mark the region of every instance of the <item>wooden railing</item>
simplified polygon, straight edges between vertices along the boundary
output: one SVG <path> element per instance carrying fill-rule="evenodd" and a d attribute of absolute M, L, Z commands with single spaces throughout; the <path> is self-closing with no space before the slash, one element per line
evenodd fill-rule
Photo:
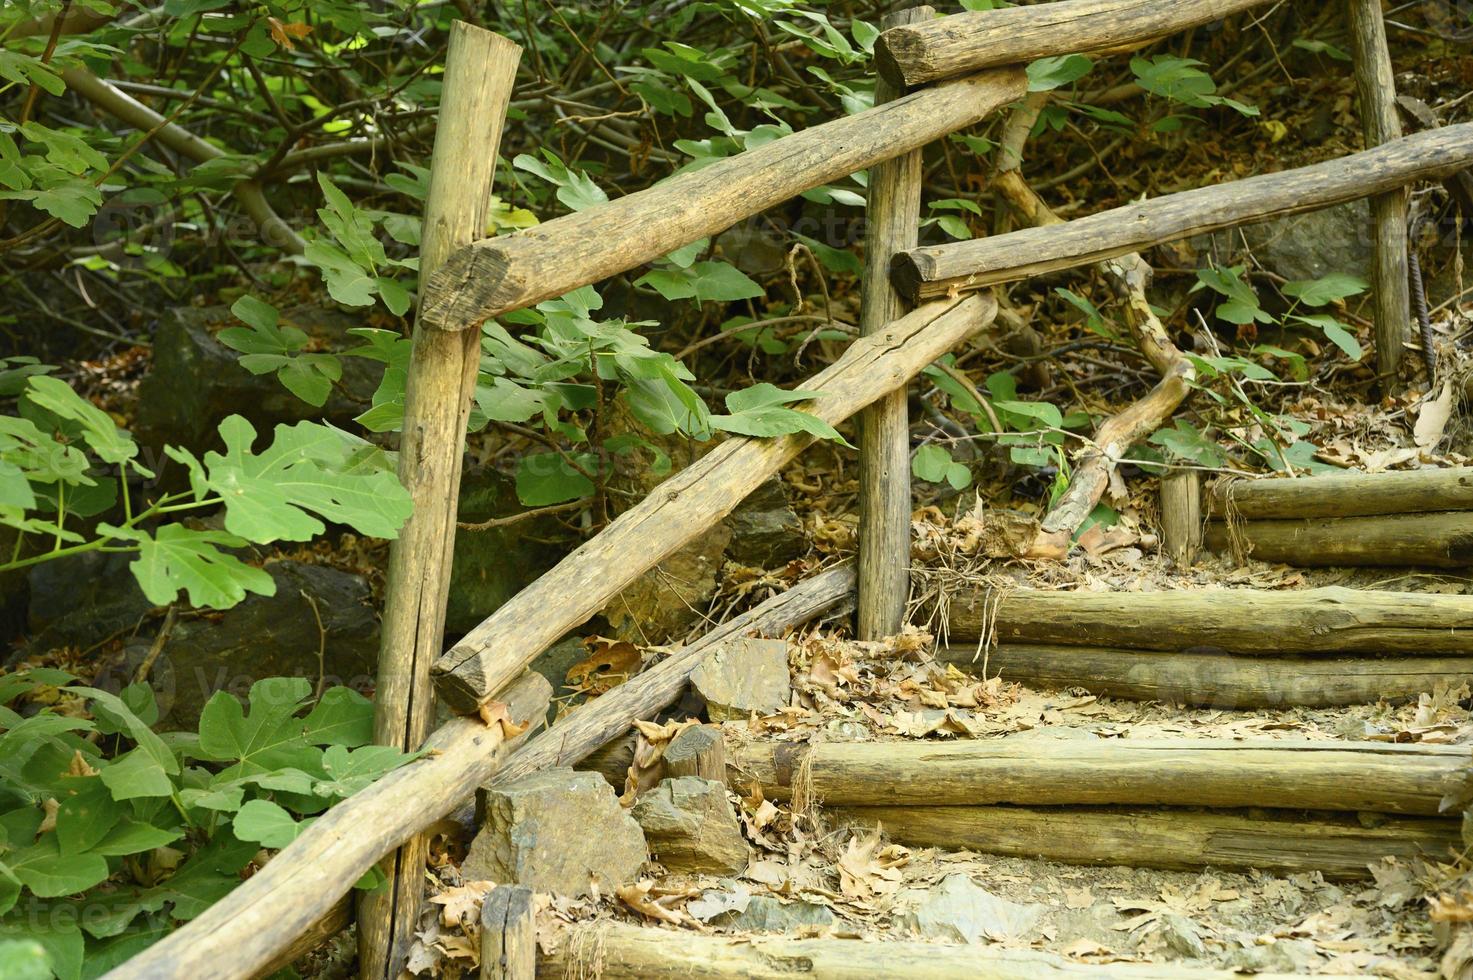
<path fill-rule="evenodd" d="M 389 884 L 359 905 L 362 976 L 396 977 L 417 919 L 424 855 L 420 834 L 496 774 L 571 763 L 676 699 L 701 649 L 723 637 L 749 632 L 776 634 L 851 601 L 858 581 L 861 637 L 875 639 L 899 628 L 905 598 L 910 498 L 904 387 L 924 366 L 990 323 L 997 309 L 990 297 L 961 295 L 994 283 L 1120 256 L 1173 238 L 1372 195 L 1390 202 L 1410 180 L 1449 174 L 1473 163 L 1473 125 L 1392 140 L 1382 117 L 1392 95 L 1381 77 L 1386 60 L 1376 0 L 1350 0 L 1363 108 L 1381 120 L 1368 142 L 1386 144 L 1332 162 L 1177 194 L 1067 222 L 1053 218 L 1016 175 L 999 185 L 1014 206 L 1027 205 L 1039 227 L 950 246 L 915 247 L 920 201 L 919 149 L 1024 97 L 1026 60 L 1084 50 L 1120 50 L 1260 4 L 1265 0 L 1068 0 L 936 19 L 926 7 L 891 18 L 875 49 L 882 78 L 873 109 L 791 135 L 639 192 L 508 236 L 479 240 L 519 48 L 501 37 L 460 23 L 452 31 L 425 223 L 422 293 L 408 383 L 400 476 L 415 498 L 415 513 L 392 551 L 377 700 L 379 741 L 434 751 L 333 808 L 259 872 L 202 915 L 110 973 L 109 977 L 247 977 L 281 964 L 308 937 L 345 921 L 352 884 L 386 853 Z M 535 720 L 545 712 L 547 684 L 524 668 L 545 648 L 599 609 L 624 586 L 704 531 L 811 441 L 805 437 L 730 440 L 663 484 L 440 656 L 465 425 L 479 358 L 479 325 L 488 319 L 626 271 L 828 181 L 872 167 L 861 339 L 805 387 L 826 393 L 809 410 L 831 424 L 861 413 L 861 546 L 858 568 L 835 568 L 766 603 L 515 748 L 497 719 Z M 1383 374 L 1393 371 L 1406 324 L 1381 298 L 1377 334 Z M 1178 403 L 1183 377 L 1171 378 L 1173 349 L 1155 323 L 1139 337 Z M 429 736 L 431 661 L 434 686 L 460 717 Z M 1138 290 L 1144 262 L 1111 265 L 1111 273 Z M 1396 277 L 1394 248 L 1378 252 L 1378 284 Z M 1382 236 L 1395 233 L 1390 205 L 1377 211 Z M 907 313 L 904 303 L 934 300 Z M 1056 529 L 1066 547 L 1072 527 Z"/>

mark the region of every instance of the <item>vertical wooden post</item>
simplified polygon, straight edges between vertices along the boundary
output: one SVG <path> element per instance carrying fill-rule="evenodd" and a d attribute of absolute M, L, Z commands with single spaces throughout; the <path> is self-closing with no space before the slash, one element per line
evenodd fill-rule
<path fill-rule="evenodd" d="M 457 504 L 467 418 L 479 364 L 480 332 L 461 323 L 456 330 L 416 327 L 406 389 L 405 415 L 400 445 L 399 478 L 413 496 L 414 512 L 391 549 L 375 699 L 375 740 L 407 750 L 418 748 L 431 729 L 433 710 L 429 666 L 440 653 L 456 526 Z M 485 235 L 500 138 L 521 49 L 507 38 L 461 22 L 452 25 L 422 233 L 420 283 L 425 283 L 453 250 Z M 417 923 L 427 845 L 424 837 L 413 837 L 383 863 L 388 884 L 360 898 L 358 912 L 360 977 L 389 980 L 400 973 Z"/>
<path fill-rule="evenodd" d="M 895 634 L 902 628 L 909 588 L 911 502 L 907 394 L 903 385 L 860 413 L 858 602 L 857 633 L 860 640 L 874 640 Z M 866 218 L 867 224 L 860 322 L 860 335 L 873 334 L 904 313 L 905 303 L 890 283 L 889 266 L 892 254 L 917 245 L 922 181 L 922 151 L 918 149 L 870 168 Z M 884 28 L 926 20 L 935 14 L 930 6 L 920 6 L 888 15 L 882 22 Z M 877 105 L 899 97 L 903 90 L 877 78 L 874 101 Z"/>
<path fill-rule="evenodd" d="M 528 887 L 497 884 L 488 895 L 482 904 L 480 980 L 534 980 L 536 969 L 535 911 L 532 891 Z"/>
<path fill-rule="evenodd" d="M 1201 544 L 1203 529 L 1203 521 L 1200 477 L 1196 471 L 1170 471 L 1161 478 L 1160 501 L 1162 520 L 1162 549 L 1181 567 L 1192 563 Z"/>
<path fill-rule="evenodd" d="M 663 757 L 665 766 L 664 775 L 669 778 L 692 776 L 723 782 L 727 779 L 727 761 L 721 729 L 714 725 L 703 725 L 687 729 L 676 736 L 666 750 Z"/>
<path fill-rule="evenodd" d="M 1373 277 L 1377 372 L 1382 391 L 1394 391 L 1400 387 L 1398 371 L 1410 332 L 1406 190 L 1401 188 L 1372 198 L 1371 209 L 1375 267 Z M 1401 131 L 1395 103 L 1395 87 L 1380 0 L 1348 0 L 1352 52 L 1360 115 L 1367 149 L 1400 137 Z"/>

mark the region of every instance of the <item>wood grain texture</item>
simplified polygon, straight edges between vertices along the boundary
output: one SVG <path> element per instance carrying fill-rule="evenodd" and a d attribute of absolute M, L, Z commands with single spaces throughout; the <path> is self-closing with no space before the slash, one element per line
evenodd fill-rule
<path fill-rule="evenodd" d="M 1058 690 L 1080 687 L 1097 696 L 1241 710 L 1310 707 L 1314 708 L 1414 700 L 1442 685 L 1473 684 L 1473 657 L 1262 657 L 1215 653 L 1188 653 L 1042 644 L 1003 644 L 979 657 L 975 645 L 942 647 L 936 658 L 965 670 L 987 671 L 987 675 L 1037 688 Z"/>
<path fill-rule="evenodd" d="M 497 884 L 482 903 L 480 980 L 536 980 L 536 923 L 532 889 L 522 886 Z"/>
<path fill-rule="evenodd" d="M 1246 519 L 1235 524 L 1231 533 L 1221 521 L 1207 524 L 1203 543 L 1210 550 L 1303 567 L 1328 566 L 1387 566 L 1445 568 L 1462 568 L 1473 565 L 1473 514 L 1467 511 L 1379 515 L 1339 518 L 1282 519 Z"/>
<path fill-rule="evenodd" d="M 569 980 L 800 980 L 1082 980 L 1242 980 L 1243 974 L 1228 970 L 1203 969 L 1168 963 L 1078 963 L 1046 952 L 982 944 L 951 945 L 913 941 L 872 941 L 852 939 L 803 939 L 747 935 L 727 937 L 604 921 L 577 927 L 560 935 L 556 948 L 539 956 L 539 976 Z M 1259 973 L 1254 980 L 1289 980 L 1283 975 Z"/>
<path fill-rule="evenodd" d="M 490 698 L 548 646 L 599 610 L 630 582 L 718 522 L 759 485 L 813 441 L 808 435 L 795 435 L 771 439 L 731 438 L 690 466 L 670 478 L 469 633 L 437 662 L 433 668 L 439 692 L 454 711 L 469 712 Z M 890 324 L 884 332 L 857 339 L 836 362 L 801 387 L 825 393 L 804 409 L 832 424 L 844 420 L 885 393 L 900 388 L 923 367 L 993 320 L 995 301 L 975 297 L 975 302 L 951 301 L 927 305 Z"/>
<path fill-rule="evenodd" d="M 963 13 L 883 31 L 875 45 L 876 66 L 881 77 L 896 85 L 914 85 L 951 77 L 984 67 L 1027 62 L 1043 57 L 1131 47 L 1265 4 L 1269 0 L 1062 0 L 1055 2 Z"/>
<path fill-rule="evenodd" d="M 890 270 L 898 291 L 914 300 L 1020 279 L 1050 271 L 1074 267 L 1223 228 L 1321 208 L 1400 187 L 1419 179 L 1443 177 L 1473 164 L 1473 122 L 1399 138 L 1378 147 L 1319 164 L 1186 191 L 1074 219 L 1061 226 L 1024 229 L 999 236 L 915 249 L 897 255 Z"/>
<path fill-rule="evenodd" d="M 1443 795 L 1460 788 L 1473 759 L 1466 747 L 1330 741 L 1210 738 L 1138 739 L 1014 737 L 937 742 L 920 741 L 791 743 L 753 742 L 729 751 L 734 786 L 758 781 L 767 797 L 787 798 L 796 772 L 804 771 L 814 799 L 824 806 L 877 805 L 904 806 L 957 805 L 1171 805 L 1228 808 L 1249 806 L 1437 816 Z"/>
<path fill-rule="evenodd" d="M 1446 861 L 1450 849 L 1461 850 L 1458 820 L 1435 818 L 1386 818 L 1367 828 L 1353 816 L 1324 814 L 1316 817 L 1263 810 L 1234 812 L 1163 809 L 875 806 L 826 809 L 832 821 L 868 831 L 878 823 L 892 840 L 913 846 L 939 847 L 1091 865 L 1192 869 L 1200 868 L 1253 869 L 1282 874 L 1318 871 L 1333 879 L 1369 878 L 1368 865 L 1384 857 L 1410 858 L 1427 856 Z"/>
<path fill-rule="evenodd" d="M 1473 511 L 1473 466 L 1373 473 L 1347 473 L 1284 479 L 1230 479 L 1214 482 L 1206 499 L 1208 514 L 1219 517 L 1231 512 L 1245 518 L 1284 518 L 1339 517 L 1463 510 Z"/>
<path fill-rule="evenodd" d="M 1190 566 L 1201 544 L 1204 523 L 1200 474 L 1194 471 L 1176 471 L 1163 474 L 1160 485 L 1161 526 L 1162 549 L 1180 566 Z"/>
<path fill-rule="evenodd" d="M 1363 653 L 1473 654 L 1473 596 L 1368 591 L 1329 587 L 1303 590 L 1204 589 L 1155 592 L 1071 592 L 1019 589 L 1005 591 L 994 615 L 997 643 L 1062 644 L 1200 653 L 1229 652 L 1246 654 Z M 997 597 L 988 593 L 955 594 L 949 609 L 950 638 L 975 640 Z"/>
<path fill-rule="evenodd" d="M 857 638 L 875 641 L 900 632 L 909 594 L 911 492 L 908 398 L 902 389 L 882 397 L 859 414 L 859 502 Z M 862 336 L 873 334 L 904 313 L 907 306 L 889 280 L 888 269 L 894 253 L 917 246 L 923 178 L 920 148 L 875 165 L 870 171 L 866 213 L 866 232 L 859 329 Z M 919 6 L 887 15 L 883 26 L 917 23 L 934 17 L 934 8 Z M 875 89 L 875 104 L 883 104 L 901 97 L 904 88 L 879 79 Z"/>
<path fill-rule="evenodd" d="M 627 731 L 635 719 L 648 718 L 677 699 L 685 689 L 689 675 L 711 649 L 730 638 L 748 635 L 776 637 L 814 618 L 851 606 L 856 585 L 853 565 L 844 564 L 818 574 L 720 626 L 696 642 L 576 710 L 514 753 L 497 772 L 496 781 L 506 781 L 547 767 L 575 765 Z M 622 772 L 629 764 L 627 757 L 606 768 L 619 774 L 614 781 L 622 784 Z"/>
<path fill-rule="evenodd" d="M 352 885 L 382 857 L 447 814 L 490 777 L 509 750 L 530 736 L 530 731 L 506 743 L 499 727 L 489 728 L 478 719 L 456 718 L 437 730 L 424 746 L 431 751 L 328 810 L 262 869 L 193 920 L 104 975 L 111 980 L 220 980 L 250 976 L 270 963 L 352 890 Z M 538 723 L 546 714 L 552 688 L 540 674 L 524 675 L 505 695 L 513 720 Z"/>
<path fill-rule="evenodd" d="M 480 359 L 479 335 L 474 331 L 456 335 L 438 330 L 418 318 L 407 377 L 398 476 L 413 498 L 414 511 L 390 549 L 375 696 L 375 742 L 408 750 L 422 743 L 433 722 L 433 690 L 429 680 L 430 666 L 443 649 L 443 629 L 452 563 L 465 432 Z M 498 147 L 522 49 L 506 37 L 457 21 L 451 29 L 421 242 L 421 274 L 427 276 L 442 265 L 454 249 L 477 239 L 486 227 Z M 360 976 L 368 980 L 390 980 L 400 973 L 418 924 L 428 841 L 414 837 L 385 861 L 386 887 L 362 895 L 358 903 Z"/>
<path fill-rule="evenodd" d="M 726 779 L 727 762 L 723 736 L 719 727 L 714 725 L 703 725 L 690 728 L 675 737 L 665 751 L 663 757 L 665 778 L 692 776 L 722 782 Z"/>
<path fill-rule="evenodd" d="M 635 267 L 699 239 L 714 234 L 809 189 L 843 177 L 967 127 L 1022 95 L 1027 83 L 1021 68 L 998 69 L 907 95 L 858 114 L 812 127 L 697 170 L 684 172 L 646 189 L 511 235 L 482 240 L 457 252 L 440 272 L 427 278 L 421 317 L 445 329 L 468 330 L 491 317 L 540 302 Z"/>
<path fill-rule="evenodd" d="M 352 896 L 345 896 L 323 915 L 310 925 L 288 945 L 252 973 L 246 975 L 256 980 L 264 980 L 317 949 L 322 944 L 348 927 L 353 922 L 354 906 Z"/>
<path fill-rule="evenodd" d="M 1371 198 L 1371 209 L 1374 263 L 1373 278 L 1374 327 L 1377 371 L 1383 391 L 1399 389 L 1398 372 L 1404 353 L 1404 345 L 1411 336 L 1406 201 L 1405 188 L 1399 187 Z M 1378 146 L 1398 139 L 1402 134 L 1397 112 L 1394 74 L 1389 53 L 1380 0 L 1348 0 L 1350 43 L 1359 109 L 1366 146 Z"/>

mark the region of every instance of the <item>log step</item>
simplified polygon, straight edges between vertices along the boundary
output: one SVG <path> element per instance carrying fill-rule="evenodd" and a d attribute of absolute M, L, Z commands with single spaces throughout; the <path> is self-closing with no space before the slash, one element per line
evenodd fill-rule
<path fill-rule="evenodd" d="M 1473 466 L 1373 473 L 1350 473 L 1283 479 L 1234 479 L 1217 481 L 1207 494 L 1205 502 L 1209 515 L 1220 518 L 1229 512 L 1246 519 L 1271 519 L 1360 516 L 1473 510 Z"/>
<path fill-rule="evenodd" d="M 1303 707 L 1318 708 L 1412 700 L 1443 685 L 1473 684 L 1473 659 L 1458 657 L 1339 658 L 1313 657 L 1255 657 L 1210 653 L 1172 653 L 1099 647 L 1034 644 L 1004 644 L 987 651 L 984 659 L 973 644 L 940 647 L 935 659 L 970 671 L 985 668 L 988 675 L 1042 689 L 1083 688 L 1097 696 L 1239 710 Z"/>
<path fill-rule="evenodd" d="M 942 742 L 842 742 L 809 744 L 758 742 L 732 749 L 728 762 L 739 786 L 757 780 L 768 797 L 784 798 L 798 779 L 806 779 L 814 797 L 825 806 L 988 806 L 1002 804 L 1037 806 L 1084 805 L 1247 807 L 1437 815 L 1444 796 L 1461 788 L 1473 763 L 1473 753 L 1465 746 L 1266 739 L 1059 739 L 1016 736 L 1007 738 Z"/>
<path fill-rule="evenodd" d="M 1231 528 L 1221 520 L 1207 523 L 1203 541 L 1208 550 L 1231 553 L 1241 550 L 1254 559 L 1303 567 L 1338 566 L 1403 566 L 1439 568 L 1462 568 L 1473 564 L 1473 513 L 1466 511 L 1444 511 L 1428 513 L 1404 513 L 1346 517 L 1323 517 L 1274 519 L 1244 518 Z"/>
<path fill-rule="evenodd" d="M 1233 653 L 1258 655 L 1375 653 L 1473 655 L 1473 596 L 1357 590 L 1333 587 L 1301 590 L 1208 589 L 1155 592 L 1069 592 L 1029 589 L 985 590 L 953 597 L 948 614 L 949 637 L 960 640 L 975 640 L 986 630 L 1001 644 L 1061 644 L 1192 653 Z"/>
<path fill-rule="evenodd" d="M 1351 815 L 1310 817 L 1269 811 L 1198 811 L 1181 808 L 1141 809 L 985 806 L 867 806 L 825 810 L 832 821 L 868 832 L 878 824 L 892 840 L 912 846 L 940 847 L 1088 865 L 1191 869 L 1208 867 L 1288 874 L 1317 871 L 1332 879 L 1368 878 L 1368 865 L 1384 857 L 1446 859 L 1450 851 L 1462 849 L 1458 820 L 1435 818 L 1387 818 L 1365 826 Z"/>

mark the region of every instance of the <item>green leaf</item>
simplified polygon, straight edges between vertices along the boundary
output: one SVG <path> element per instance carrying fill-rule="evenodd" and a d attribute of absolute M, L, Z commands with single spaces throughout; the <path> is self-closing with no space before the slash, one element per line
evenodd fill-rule
<path fill-rule="evenodd" d="M 1047 57 L 1036 60 L 1027 66 L 1028 90 L 1034 92 L 1052 90 L 1074 82 L 1089 72 L 1093 64 L 1091 58 L 1078 54 L 1070 54 L 1054 57 Z"/>
<path fill-rule="evenodd" d="M 80 423 L 83 438 L 89 447 L 105 462 L 119 464 L 132 459 L 137 455 L 138 449 L 132 438 L 115 424 L 110 416 L 78 395 L 69 385 L 59 379 L 42 375 L 34 375 L 28 378 L 26 399 L 59 417 Z"/>
<path fill-rule="evenodd" d="M 105 880 L 109 873 L 106 860 L 98 854 L 60 854 L 55 835 L 43 835 L 37 842 L 25 848 L 6 853 L 6 862 L 12 874 L 37 897 L 45 898 L 65 896 L 82 892 Z"/>
<path fill-rule="evenodd" d="M 279 849 L 287 846 L 295 840 L 303 828 L 285 809 L 267 800 L 255 799 L 244 804 L 233 820 L 234 833 L 238 838 L 257 842 L 268 848 Z"/>
<path fill-rule="evenodd" d="M 1309 306 L 1322 306 L 1365 291 L 1369 288 L 1369 284 L 1364 280 L 1352 275 L 1340 273 L 1332 273 L 1315 280 L 1287 282 L 1282 288 L 1283 292 Z"/>
<path fill-rule="evenodd" d="M 556 452 L 524 455 L 519 462 L 515 480 L 518 499 L 525 507 L 545 506 L 593 496 L 595 486 L 589 478 L 573 468 Z M 596 455 L 584 453 L 573 456 L 580 465 L 591 471 L 599 463 Z"/>
<path fill-rule="evenodd" d="M 92 849 L 93 853 L 105 856 L 123 856 L 147 852 L 172 843 L 183 836 L 183 830 L 176 828 L 162 828 L 146 822 L 125 819 Z"/>
<path fill-rule="evenodd" d="M 325 692 L 303 722 L 303 738 L 312 744 L 357 747 L 372 741 L 373 717 L 373 705 L 369 700 L 349 687 L 332 687 Z"/>
<path fill-rule="evenodd" d="M 367 444 L 329 426 L 308 422 L 276 426 L 273 443 L 258 456 L 251 451 L 257 432 L 242 416 L 232 415 L 219 425 L 227 452 L 204 454 L 210 487 L 223 498 L 226 509 L 225 527 L 228 532 L 262 544 L 278 540 L 306 541 L 326 529 L 314 514 L 375 537 L 394 538 L 413 508 L 411 500 L 394 473 L 383 470 L 354 471 Z"/>
<path fill-rule="evenodd" d="M 808 391 L 799 389 L 785 390 L 768 383 L 763 382 L 741 390 L 729 393 L 725 399 L 725 404 L 729 412 L 739 413 L 761 408 L 784 405 L 823 397 L 825 393 L 818 391 Z"/>
<path fill-rule="evenodd" d="M 717 261 L 696 262 L 687 269 L 654 270 L 637 280 L 637 284 L 651 285 L 667 300 L 693 298 L 700 302 L 709 301 L 724 302 L 763 296 L 765 291 L 758 284 L 732 265 Z"/>
<path fill-rule="evenodd" d="M 198 750 L 200 757 L 208 760 L 236 762 L 229 772 L 234 776 L 252 775 L 293 766 L 306 759 L 315 760 L 321 755 L 308 745 L 303 735 L 305 723 L 294 716 L 311 694 L 311 685 L 305 678 L 266 678 L 253 684 L 248 695 L 249 713 L 227 692 L 217 691 L 206 704 L 200 716 Z"/>
<path fill-rule="evenodd" d="M 90 850 L 108 834 L 123 817 L 123 808 L 116 803 L 104 781 L 97 777 L 89 777 L 75 794 L 60 801 L 56 823 L 56 834 L 61 854 L 73 854 Z"/>
<path fill-rule="evenodd" d="M 1364 351 L 1355 334 L 1348 326 L 1329 314 L 1293 314 L 1290 319 L 1314 326 L 1322 330 L 1326 338 L 1341 350 L 1353 361 L 1358 361 L 1363 357 Z"/>
<path fill-rule="evenodd" d="M 41 944 L 33 940 L 0 939 L 0 976 L 10 980 L 49 980 L 53 976 L 52 961 L 45 949 Z"/>
<path fill-rule="evenodd" d="M 161 524 L 153 538 L 141 531 L 102 524 L 97 529 L 104 535 L 136 542 L 140 555 L 129 567 L 147 598 L 158 606 L 173 602 L 181 591 L 186 592 L 191 605 L 220 609 L 228 608 L 240 602 L 248 592 L 269 596 L 275 594 L 275 584 L 269 574 L 220 549 L 241 547 L 249 543 L 243 538 L 226 532 L 198 530 L 179 524 Z"/>

